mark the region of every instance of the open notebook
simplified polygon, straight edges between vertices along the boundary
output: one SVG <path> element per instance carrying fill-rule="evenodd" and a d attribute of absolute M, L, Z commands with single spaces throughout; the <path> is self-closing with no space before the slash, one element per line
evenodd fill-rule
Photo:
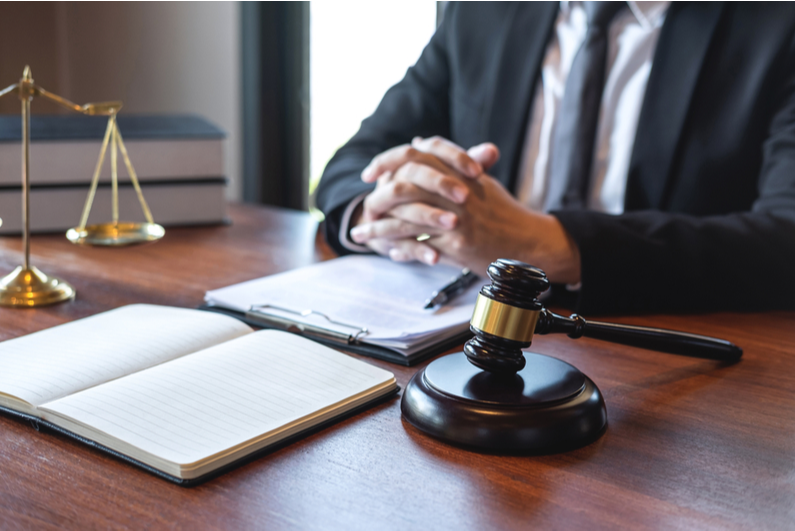
<path fill-rule="evenodd" d="M 210 312 L 150 305 L 132 305 L 0 343 L 0 406 L 11 412 L 36 418 L 62 431 L 114 452 L 175 481 L 185 484 L 268 447 L 323 424 L 397 391 L 394 375 L 296 335 L 272 330 L 254 331 L 238 320 Z"/>
<path fill-rule="evenodd" d="M 424 310 L 425 301 L 461 271 L 451 267 L 396 263 L 384 258 L 368 255 L 353 255 L 207 292 L 204 300 L 209 306 L 237 312 L 253 323 L 301 332 L 323 341 L 392 361 L 410 364 L 430 354 L 462 343 L 467 336 L 477 294 L 483 282 L 477 282 L 464 293 L 446 305 L 435 310 Z M 358 346 L 377 347 L 369 351 L 355 348 Z"/>

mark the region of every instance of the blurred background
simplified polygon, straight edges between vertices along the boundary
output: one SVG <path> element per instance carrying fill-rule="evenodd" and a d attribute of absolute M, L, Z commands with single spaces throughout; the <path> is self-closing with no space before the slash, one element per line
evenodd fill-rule
<path fill-rule="evenodd" d="M 310 209 L 309 197 L 331 155 L 359 128 L 359 123 L 374 110 L 384 92 L 403 77 L 407 68 L 415 62 L 440 21 L 444 3 L 425 0 L 350 1 L 281 3 L 195 2 L 66 2 L 0 3 L 0 89 L 19 80 L 24 66 L 30 64 L 36 84 L 80 104 L 93 101 L 123 100 L 122 114 L 165 114 L 192 113 L 201 115 L 225 131 L 224 167 L 229 183 L 226 196 L 231 200 Z M 35 114 L 53 114 L 65 111 L 39 98 L 31 106 Z M 9 97 L 0 100 L 0 113 L 19 114 L 19 101 Z"/>

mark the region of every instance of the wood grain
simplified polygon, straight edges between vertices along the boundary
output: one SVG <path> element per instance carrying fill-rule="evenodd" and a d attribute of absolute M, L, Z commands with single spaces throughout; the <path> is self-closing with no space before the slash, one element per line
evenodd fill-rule
<path fill-rule="evenodd" d="M 502 456 L 472 453 L 427 438 L 401 419 L 397 398 L 192 489 L 180 488 L 55 434 L 35 432 L 28 424 L 0 416 L 0 528 L 47 528 L 388 529 L 563 529 L 581 527 L 601 529 L 792 529 L 795 518 L 795 313 L 780 313 L 626 317 L 615 321 L 672 328 L 729 339 L 746 349 L 741 363 L 729 365 L 602 343 L 594 340 L 536 336 L 532 349 L 567 360 L 591 376 L 606 396 L 609 424 L 606 434 L 592 445 L 570 453 L 537 457 Z M 303 213 L 236 205 L 231 226 L 171 229 L 160 243 L 123 249 L 76 248 L 59 235 L 32 238 L 33 264 L 69 281 L 77 288 L 77 301 L 36 311 L 0 309 L 0 339 L 7 339 L 126 304 L 140 302 L 196 307 L 206 290 L 332 258 L 332 252 L 317 238 L 316 223 Z M 19 238 L 0 238 L 0 271 L 10 271 L 21 260 Z M 402 387 L 416 370 L 369 360 L 395 373 Z"/>

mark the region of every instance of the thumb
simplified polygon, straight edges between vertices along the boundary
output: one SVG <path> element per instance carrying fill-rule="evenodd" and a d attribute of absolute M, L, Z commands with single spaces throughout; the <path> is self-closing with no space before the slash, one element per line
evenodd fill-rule
<path fill-rule="evenodd" d="M 495 164 L 499 160 L 500 156 L 499 150 L 495 144 L 488 142 L 471 147 L 466 153 L 474 160 L 481 164 L 486 171 Z"/>

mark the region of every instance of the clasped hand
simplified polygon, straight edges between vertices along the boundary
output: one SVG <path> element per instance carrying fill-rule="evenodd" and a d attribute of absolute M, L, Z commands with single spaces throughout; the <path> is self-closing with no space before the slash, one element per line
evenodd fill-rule
<path fill-rule="evenodd" d="M 364 182 L 376 182 L 375 190 L 367 195 L 352 221 L 351 237 L 354 241 L 396 261 L 418 260 L 430 265 L 442 263 L 469 268 L 484 277 L 488 265 L 497 258 L 513 258 L 541 267 L 553 282 L 577 283 L 580 279 L 580 259 L 577 247 L 554 216 L 533 212 L 522 205 L 495 179 L 485 172 L 499 160 L 499 152 L 495 144 L 485 143 L 466 150 L 443 138 L 434 137 L 427 139 L 415 138 L 410 145 L 398 146 L 375 157 L 362 173 Z"/>

